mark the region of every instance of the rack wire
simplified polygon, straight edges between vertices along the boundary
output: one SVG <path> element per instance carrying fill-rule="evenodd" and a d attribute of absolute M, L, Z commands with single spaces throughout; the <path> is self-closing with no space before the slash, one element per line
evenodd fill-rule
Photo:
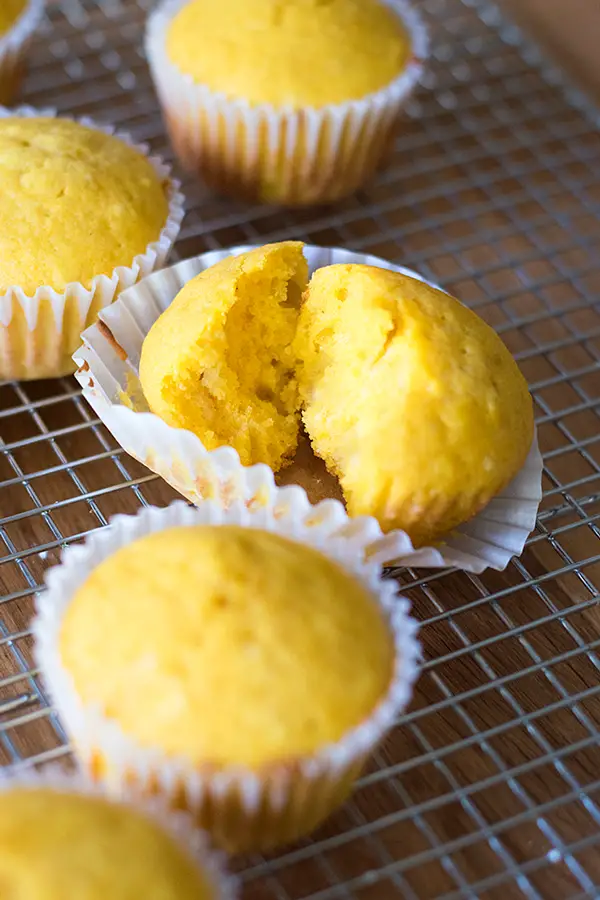
<path fill-rule="evenodd" d="M 422 0 L 433 36 L 433 57 L 386 168 L 370 188 L 335 208 L 291 212 L 236 204 L 212 196 L 196 184 L 185 183 L 189 209 L 177 249 L 178 258 L 233 244 L 290 237 L 373 252 L 413 267 L 462 298 L 500 331 L 531 382 L 545 464 L 545 495 L 536 529 L 523 555 L 503 573 L 396 571 L 421 621 L 426 664 L 410 711 L 377 755 L 350 802 L 310 840 L 268 859 L 252 858 L 237 862 L 247 900 L 353 900 L 490 898 L 539 900 L 600 897 L 600 609 L 598 602 L 600 571 L 600 306 L 600 198 L 598 113 L 488 0 Z M 45 697 L 32 662 L 29 622 L 45 569 L 57 560 L 61 549 L 119 512 L 134 512 L 142 503 L 166 504 L 175 495 L 162 481 L 124 454 L 84 402 L 73 379 L 0 386 L 0 765 L 26 767 L 68 756 L 64 733 Z M 140 43 L 149 2 L 129 0 L 62 0 L 51 5 L 33 53 L 25 101 L 117 124 L 170 157 Z"/>

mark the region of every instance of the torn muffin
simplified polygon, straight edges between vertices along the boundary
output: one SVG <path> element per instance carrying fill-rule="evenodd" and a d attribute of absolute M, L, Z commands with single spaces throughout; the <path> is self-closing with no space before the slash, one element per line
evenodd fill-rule
<path fill-rule="evenodd" d="M 171 426 L 188 429 L 197 435 L 209 451 L 224 445 L 235 447 L 243 464 L 267 463 L 275 472 L 291 460 L 297 445 L 300 420 L 298 390 L 292 344 L 296 330 L 302 293 L 306 286 L 308 272 L 302 243 L 289 241 L 257 248 L 241 255 L 225 259 L 188 282 L 154 324 L 143 342 L 140 366 L 140 380 L 149 408 Z"/>

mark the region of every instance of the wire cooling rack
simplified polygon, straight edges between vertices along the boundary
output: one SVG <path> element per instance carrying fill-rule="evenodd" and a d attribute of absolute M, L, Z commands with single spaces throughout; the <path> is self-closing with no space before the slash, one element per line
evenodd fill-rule
<path fill-rule="evenodd" d="M 385 170 L 368 190 L 334 209 L 285 212 L 222 201 L 187 183 L 188 213 L 177 249 L 179 258 L 232 244 L 290 237 L 373 252 L 416 268 L 469 303 L 501 332 L 532 384 L 545 463 L 545 495 L 537 529 L 523 555 L 502 574 L 399 572 L 421 622 L 426 661 L 410 712 L 373 761 L 350 803 L 309 841 L 270 859 L 252 858 L 238 862 L 247 900 L 357 900 L 482 898 L 554 900 L 600 897 L 600 608 L 597 603 L 600 578 L 600 306 L 600 200 L 598 115 L 486 0 L 423 0 L 421 6 L 432 27 L 433 58 Z M 68 755 L 59 721 L 46 703 L 32 661 L 29 621 L 44 569 L 58 560 L 59 551 L 118 512 L 133 512 L 143 503 L 168 503 L 174 492 L 121 451 L 87 406 L 72 378 L 53 382 L 0 384 L 0 764 L 25 767 Z M 140 45 L 148 2 L 65 0 L 52 4 L 34 50 L 25 101 L 117 124 L 170 156 Z"/>

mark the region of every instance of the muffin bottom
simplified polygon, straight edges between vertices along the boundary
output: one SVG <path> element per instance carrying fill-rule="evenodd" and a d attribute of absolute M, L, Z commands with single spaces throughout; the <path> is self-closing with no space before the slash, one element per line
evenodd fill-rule
<path fill-rule="evenodd" d="M 196 111 L 196 121 L 174 109 L 165 109 L 165 121 L 174 150 L 186 172 L 201 178 L 216 193 L 250 202 L 300 207 L 318 204 L 331 204 L 350 196 L 369 181 L 390 153 L 398 123 L 397 117 L 389 115 L 363 124 L 357 133 L 353 121 L 346 121 L 336 139 L 333 133 L 339 128 L 334 121 L 325 119 L 320 128 L 316 151 L 306 155 L 310 126 L 307 116 L 300 111 L 288 119 L 282 117 L 278 120 L 275 139 L 268 116 L 256 113 L 256 123 L 243 116 L 235 119 L 234 125 L 221 113 L 216 126 L 203 111 Z M 230 133 L 236 135 L 233 141 L 227 140 Z"/>
<path fill-rule="evenodd" d="M 73 373 L 76 367 L 71 355 L 77 345 L 81 331 L 96 320 L 99 312 L 105 305 L 104 293 L 97 290 L 84 320 L 82 320 L 76 297 L 69 297 L 65 304 L 62 327 L 58 329 L 50 300 L 46 298 L 40 301 L 36 327 L 31 331 L 23 308 L 16 298 L 12 298 L 12 316 L 9 326 L 0 327 L 0 380 L 26 380 L 62 377 Z"/>
<path fill-rule="evenodd" d="M 315 779 L 303 774 L 299 764 L 290 764 L 266 776 L 258 794 L 250 791 L 247 778 L 242 774 L 239 779 L 230 779 L 220 785 L 213 779 L 199 796 L 193 786 L 180 777 L 165 779 L 165 771 L 141 772 L 132 768 L 119 769 L 98 749 L 87 755 L 77 748 L 76 754 L 85 773 L 95 782 L 106 785 L 107 791 L 118 798 L 125 790 L 132 789 L 143 796 L 160 797 L 171 809 L 184 812 L 191 817 L 198 828 L 208 833 L 216 847 L 230 854 L 262 853 L 291 844 L 309 835 L 346 801 L 366 762 L 366 756 L 355 759 L 341 771 L 326 773 Z"/>

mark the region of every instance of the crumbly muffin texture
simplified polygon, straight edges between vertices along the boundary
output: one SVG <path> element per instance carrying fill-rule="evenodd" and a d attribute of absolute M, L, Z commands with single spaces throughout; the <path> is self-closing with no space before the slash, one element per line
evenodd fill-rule
<path fill-rule="evenodd" d="M 292 348 L 302 291 L 307 282 L 307 266 L 300 241 L 269 245 L 222 261 L 188 282 L 152 327 L 143 343 L 140 366 L 140 381 L 150 409 L 174 427 L 185 428 L 197 434 L 209 450 L 228 444 L 237 450 L 244 465 L 265 462 L 276 471 L 291 458 L 297 445 L 299 425 L 298 396 Z"/>
<path fill-rule="evenodd" d="M 193 862 L 158 825 L 138 812 L 102 799 L 61 792 L 42 787 L 15 788 L 0 791 L 0 896 L 22 900 L 107 900 L 131 900 L 138 897 L 147 900 L 219 900 L 214 889 Z"/>
<path fill-rule="evenodd" d="M 385 530 L 404 529 L 416 545 L 431 544 L 476 513 L 510 482 L 525 460 L 533 439 L 533 410 L 527 384 L 506 346 L 484 321 L 449 295 L 401 274 L 364 265 L 332 265 L 314 273 L 304 300 L 295 343 L 304 422 L 314 450 L 340 480 L 350 515 L 373 514 Z"/>
<path fill-rule="evenodd" d="M 158 239 L 168 217 L 167 192 L 147 158 L 118 138 L 65 119 L 39 117 L 25 118 L 16 116 L 0 120 L 0 294 L 17 285 L 31 296 L 40 286 L 47 285 L 61 293 L 70 282 L 79 282 L 88 288 L 96 275 L 111 275 L 117 266 L 131 266 L 136 255 L 143 253 L 149 244 Z"/>
<path fill-rule="evenodd" d="M 24 11 L 27 5 L 28 0 L 2 0 L 0 7 L 0 38 L 12 27 Z"/>
<path fill-rule="evenodd" d="M 408 38 L 399 19 L 385 3 L 373 0 L 221 0 L 192 0 L 174 17 L 167 34 L 167 53 L 177 68 L 196 82 L 230 98 L 242 98 L 253 104 L 269 104 L 276 107 L 320 107 L 361 98 L 382 89 L 402 72 L 410 51 Z"/>
<path fill-rule="evenodd" d="M 167 529 L 144 537 L 124 547 L 100 564 L 74 595 L 62 625 L 59 644 L 62 661 L 83 704 L 95 704 L 141 747 L 156 747 L 169 756 L 180 755 L 197 765 L 238 765 L 252 769 L 290 763 L 334 742 L 370 715 L 387 690 L 392 676 L 394 649 L 390 629 L 377 602 L 356 578 L 314 549 L 269 532 L 233 526 L 190 526 Z"/>

